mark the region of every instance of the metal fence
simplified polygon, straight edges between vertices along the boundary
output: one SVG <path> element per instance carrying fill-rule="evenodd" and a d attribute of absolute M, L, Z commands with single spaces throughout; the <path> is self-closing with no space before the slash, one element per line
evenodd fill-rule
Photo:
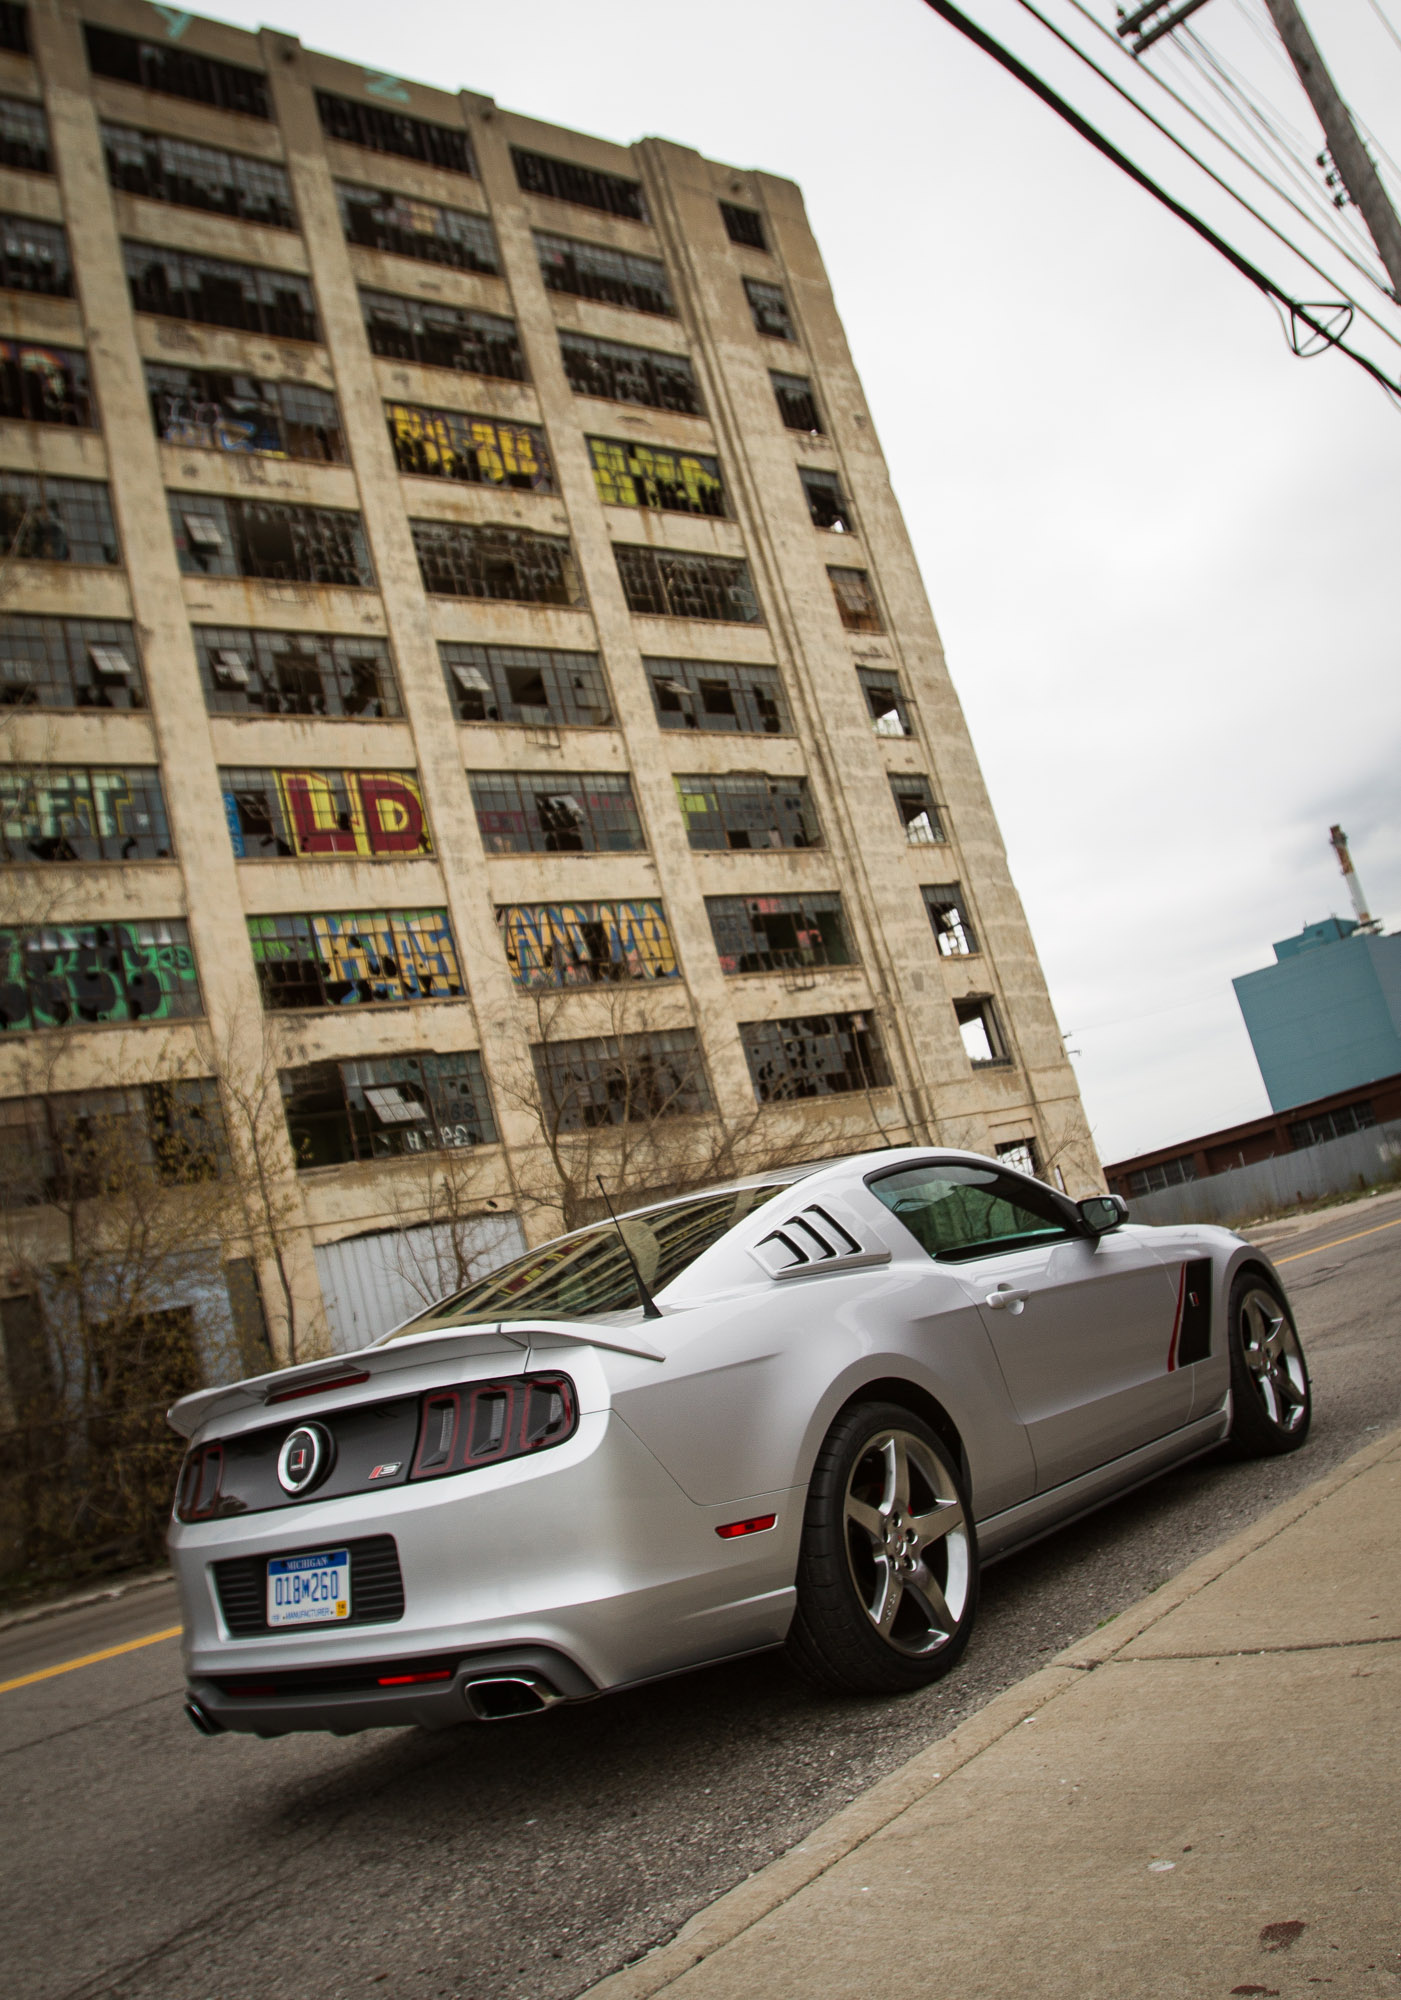
<path fill-rule="evenodd" d="M 1195 1222 L 1232 1224 L 1299 1202 L 1312 1201 L 1401 1177 L 1401 1121 L 1393 1121 L 1252 1164 L 1133 1198 L 1130 1204 L 1132 1220 L 1150 1225 Z"/>

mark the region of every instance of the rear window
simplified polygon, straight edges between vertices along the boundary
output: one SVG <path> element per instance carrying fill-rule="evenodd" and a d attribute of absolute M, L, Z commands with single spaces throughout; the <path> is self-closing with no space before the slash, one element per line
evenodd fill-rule
<path fill-rule="evenodd" d="M 612 1221 L 605 1221 L 546 1244 L 494 1270 L 487 1278 L 444 1300 L 385 1337 L 387 1342 L 436 1328 L 523 1318 L 590 1319 L 640 1305 L 634 1274 Z M 790 1183 L 784 1182 L 676 1201 L 619 1218 L 621 1229 L 649 1291 L 660 1291 L 749 1214 Z"/>

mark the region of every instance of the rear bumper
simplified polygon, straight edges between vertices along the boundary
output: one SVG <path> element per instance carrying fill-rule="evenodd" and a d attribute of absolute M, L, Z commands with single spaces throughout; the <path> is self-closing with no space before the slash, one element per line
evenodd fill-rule
<path fill-rule="evenodd" d="M 600 1691 L 575 1663 L 552 1648 L 523 1646 L 470 1653 L 453 1660 L 396 1657 L 364 1662 L 352 1669 L 300 1669 L 260 1674 L 252 1672 L 190 1677 L 187 1683 L 187 1714 L 204 1733 L 238 1732 L 270 1737 L 310 1730 L 349 1734 L 376 1728 L 417 1727 L 434 1730 L 539 1713 L 562 1702 L 588 1700 Z"/>

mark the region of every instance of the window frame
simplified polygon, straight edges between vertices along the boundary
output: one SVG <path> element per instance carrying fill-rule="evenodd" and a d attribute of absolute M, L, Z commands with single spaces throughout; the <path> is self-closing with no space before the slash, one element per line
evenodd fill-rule
<path fill-rule="evenodd" d="M 1012 1178 L 1007 1169 L 991 1168 L 985 1160 L 974 1158 L 907 1162 L 866 1175 L 864 1184 L 930 1261 L 945 1263 L 969 1263 L 985 1257 L 1009 1255 L 1086 1238 L 1088 1233 L 1071 1200 L 1042 1181 L 1028 1186 L 1024 1178 Z M 1020 1204 L 999 1191 L 1004 1184 L 1016 1194 L 1028 1195 L 1047 1204 L 1057 1232 L 1027 1231 L 933 1251 L 878 1190 L 880 1184 L 920 1173 L 932 1176 L 940 1171 L 989 1176 L 998 1190 L 990 1197 L 1016 1207 Z M 1024 1212 L 1035 1215 L 1035 1208 L 1025 1207 Z M 952 1185 L 975 1185 L 954 1181 Z"/>

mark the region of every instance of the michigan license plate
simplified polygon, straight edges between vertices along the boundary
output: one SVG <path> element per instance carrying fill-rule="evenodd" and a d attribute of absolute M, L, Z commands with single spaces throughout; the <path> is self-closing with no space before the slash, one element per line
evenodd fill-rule
<path fill-rule="evenodd" d="M 332 1623 L 347 1620 L 350 1614 L 350 1557 L 347 1549 L 269 1559 L 267 1579 L 267 1624 L 272 1628 L 308 1624 Z"/>

